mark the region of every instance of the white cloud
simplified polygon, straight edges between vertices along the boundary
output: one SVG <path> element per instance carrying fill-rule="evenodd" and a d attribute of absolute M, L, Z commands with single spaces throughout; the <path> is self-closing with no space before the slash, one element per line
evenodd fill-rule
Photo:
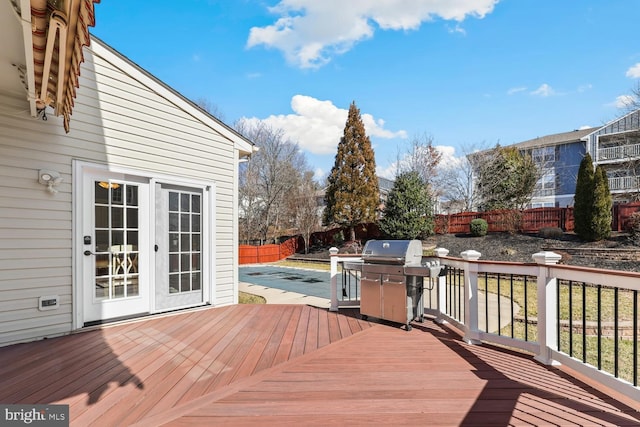
<path fill-rule="evenodd" d="M 611 105 L 617 108 L 622 109 L 626 108 L 632 105 L 636 102 L 636 100 L 635 96 L 631 95 L 620 95 L 622 96 L 618 96 L 614 102 L 609 105 Z"/>
<path fill-rule="evenodd" d="M 627 77 L 632 78 L 640 78 L 640 63 L 636 63 L 636 64 L 627 70 L 626 75 Z"/>
<path fill-rule="evenodd" d="M 507 93 L 509 95 L 514 95 L 514 94 L 526 91 L 528 89 L 525 87 L 516 87 L 508 90 Z"/>
<path fill-rule="evenodd" d="M 331 101 L 322 101 L 305 95 L 294 95 L 291 101 L 291 107 L 295 114 L 279 115 L 273 115 L 263 119 L 251 118 L 242 120 L 255 121 L 260 120 L 274 128 L 283 130 L 286 137 L 299 144 L 300 148 L 314 154 L 334 154 L 344 130 L 349 110 L 336 107 Z M 391 131 L 384 128 L 385 122 L 381 119 L 375 119 L 372 115 L 360 112 L 368 136 L 386 139 L 407 138 L 406 132 L 402 130 L 398 131 Z"/>
<path fill-rule="evenodd" d="M 456 21 L 456 32 L 464 32 L 458 25 L 469 16 L 481 18 L 492 12 L 499 0 L 385 0 L 367 1 L 335 0 L 282 0 L 275 6 L 268 9 L 279 17 L 274 24 L 263 27 L 255 27 L 251 28 L 247 44 L 248 48 L 262 45 L 283 51 L 287 61 L 301 68 L 318 68 L 330 61 L 332 56 L 344 53 L 351 49 L 355 43 L 373 37 L 376 27 L 385 30 L 415 30 L 424 22 L 438 18 Z"/>
<path fill-rule="evenodd" d="M 540 96 L 542 97 L 546 97 L 554 95 L 555 93 L 554 89 L 550 86 L 548 84 L 544 83 L 539 88 L 534 91 L 531 92 L 532 95 Z"/>

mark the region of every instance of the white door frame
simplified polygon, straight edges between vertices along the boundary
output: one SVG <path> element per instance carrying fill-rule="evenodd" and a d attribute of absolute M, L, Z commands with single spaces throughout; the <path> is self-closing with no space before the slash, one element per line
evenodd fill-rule
<path fill-rule="evenodd" d="M 203 304 L 216 305 L 216 271 L 215 267 L 216 253 L 216 206 L 215 202 L 216 188 L 214 183 L 201 180 L 171 176 L 165 174 L 94 163 L 78 160 L 73 160 L 72 229 L 73 234 L 72 247 L 72 283 L 73 301 L 72 330 L 84 328 L 84 298 L 86 290 L 83 284 L 83 264 L 84 260 L 83 227 L 83 205 L 86 201 L 83 192 L 83 186 L 84 176 L 88 173 L 116 173 L 147 180 L 150 187 L 148 204 L 149 208 L 149 222 L 150 226 L 148 242 L 140 242 L 141 252 L 145 247 L 148 252 L 149 272 L 148 279 L 150 284 L 149 301 L 150 313 L 158 312 L 155 306 L 155 266 L 154 247 L 156 239 L 155 224 L 155 184 L 160 183 L 201 189 L 203 198 L 202 227 L 202 256 Z"/>

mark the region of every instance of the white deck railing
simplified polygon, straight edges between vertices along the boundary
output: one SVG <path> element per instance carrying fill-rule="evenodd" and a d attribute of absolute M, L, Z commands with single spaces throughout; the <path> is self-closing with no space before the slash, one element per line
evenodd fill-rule
<path fill-rule="evenodd" d="M 516 348 L 534 354 L 535 359 L 547 365 L 562 364 L 634 399 L 640 400 L 640 388 L 638 384 L 638 303 L 640 292 L 640 273 L 559 265 L 560 255 L 552 252 L 541 252 L 533 255 L 534 263 L 495 262 L 479 260 L 481 254 L 475 251 L 466 251 L 461 254 L 462 258 L 447 257 L 447 249 L 438 248 L 436 254 L 444 266 L 460 272 L 459 296 L 463 300 L 461 307 L 462 317 L 448 311 L 448 301 L 452 292 L 445 276 L 437 278 L 436 296 L 430 296 L 435 305 L 425 309 L 425 314 L 434 316 L 436 322 L 453 324 L 463 332 L 464 341 L 471 344 L 490 343 Z M 583 361 L 570 354 L 558 350 L 560 324 L 568 321 L 559 319 L 559 282 L 568 283 L 572 294 L 571 283 L 581 284 L 583 289 L 606 287 L 618 291 L 631 293 L 635 302 L 633 306 L 633 335 L 632 357 L 636 361 L 633 368 L 634 381 L 629 382 L 613 374 Z M 482 331 L 479 325 L 482 320 L 486 326 L 489 321 L 479 309 L 482 294 L 489 294 L 486 277 L 489 273 L 493 277 L 533 277 L 536 285 L 536 307 L 535 332 L 531 340 L 516 338 L 489 331 L 487 326 Z M 359 295 L 357 291 L 345 299 L 344 294 L 345 285 L 341 279 L 343 274 L 341 266 L 346 262 L 362 262 L 361 256 L 337 255 L 337 248 L 331 255 L 331 311 L 337 311 L 341 308 L 359 306 Z M 490 311 L 500 310 L 499 304 L 486 303 L 485 309 L 488 316 L 501 316 Z M 573 313 L 569 313 L 569 329 L 574 330 Z M 598 326 L 598 344 L 603 330 Z M 479 289 L 479 277 L 483 283 L 485 289 Z M 339 297 L 339 288 L 343 289 L 343 297 Z M 618 359 L 618 343 L 614 358 Z M 514 305 L 513 296 L 509 304 Z M 525 329 L 528 321 L 525 317 Z M 515 321 L 510 317 L 509 322 Z"/>
<path fill-rule="evenodd" d="M 629 190 L 633 190 L 637 191 L 640 187 L 640 178 L 635 176 L 626 176 L 624 177 L 616 177 L 608 178 L 609 187 L 610 191 Z"/>
<path fill-rule="evenodd" d="M 633 144 L 631 145 L 623 145 L 611 147 L 601 148 L 598 149 L 598 161 L 623 160 L 628 160 L 635 159 L 640 157 L 640 144 Z"/>

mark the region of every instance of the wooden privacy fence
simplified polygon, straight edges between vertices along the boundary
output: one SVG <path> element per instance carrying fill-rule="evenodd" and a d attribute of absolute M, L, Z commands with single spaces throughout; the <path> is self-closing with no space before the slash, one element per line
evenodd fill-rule
<path fill-rule="evenodd" d="M 446 234 L 469 233 L 471 220 L 481 218 L 487 221 L 489 232 L 517 232 L 535 233 L 546 227 L 559 228 L 565 231 L 574 231 L 574 216 L 573 207 L 566 208 L 540 208 L 517 211 L 506 210 L 500 211 L 474 212 L 467 212 L 452 214 L 438 214 L 435 218 L 435 231 L 439 234 Z M 280 244 L 272 244 L 259 246 L 239 245 L 239 264 L 265 263 L 278 261 L 294 254 L 305 245 L 301 236 L 290 238 Z M 640 211 L 640 201 L 631 203 L 615 205 L 612 210 L 612 231 L 625 231 L 629 217 L 634 213 Z M 327 246 L 341 244 L 335 239 L 348 237 L 348 228 L 337 228 L 326 231 L 313 233 L 311 237 L 311 245 Z M 379 227 L 375 224 L 364 224 L 356 227 L 356 239 L 361 240 L 363 244 L 368 240 L 381 237 Z"/>
<path fill-rule="evenodd" d="M 517 211 L 508 210 L 480 212 L 467 212 L 444 215 L 436 215 L 436 233 L 445 234 L 468 233 L 470 229 L 470 224 L 473 219 L 480 218 L 487 221 L 489 232 L 519 231 L 533 234 L 543 228 L 550 227 L 559 228 L 565 231 L 574 231 L 574 207 L 565 208 L 540 208 Z M 625 231 L 629 217 L 635 212 L 640 211 L 640 201 L 631 203 L 615 205 L 612 210 L 612 231 Z"/>
<path fill-rule="evenodd" d="M 272 262 L 278 261 L 296 253 L 299 247 L 301 247 L 300 241 L 301 237 L 293 237 L 280 244 L 269 244 L 260 246 L 244 245 L 239 245 L 239 264 L 248 264 Z"/>
<path fill-rule="evenodd" d="M 545 227 L 555 227 L 567 231 L 573 231 L 574 226 L 573 213 L 573 208 L 537 208 L 520 211 L 505 210 L 481 212 L 467 212 L 445 215 L 436 215 L 436 233 L 445 234 L 468 233 L 470 229 L 470 224 L 472 220 L 479 218 L 487 221 L 489 232 L 519 231 L 524 232 L 536 232 Z"/>

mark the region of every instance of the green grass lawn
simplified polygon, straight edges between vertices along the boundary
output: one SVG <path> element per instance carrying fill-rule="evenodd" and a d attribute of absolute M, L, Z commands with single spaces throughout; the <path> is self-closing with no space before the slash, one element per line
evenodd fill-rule
<path fill-rule="evenodd" d="M 239 292 L 239 304 L 264 304 L 266 303 L 266 299 L 260 296 L 255 295 L 243 292 Z"/>

